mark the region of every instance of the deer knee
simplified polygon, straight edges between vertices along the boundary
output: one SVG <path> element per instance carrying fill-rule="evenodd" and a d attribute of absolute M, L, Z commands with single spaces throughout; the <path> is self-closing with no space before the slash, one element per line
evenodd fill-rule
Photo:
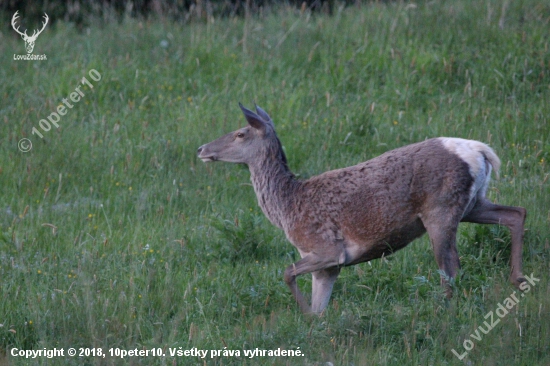
<path fill-rule="evenodd" d="M 285 283 L 289 286 L 292 286 L 295 282 L 296 277 L 295 273 L 295 269 L 293 265 L 291 265 L 285 270 L 284 275 L 284 279 Z"/>
<path fill-rule="evenodd" d="M 527 215 L 527 211 L 525 208 L 521 207 L 514 207 L 513 214 L 509 216 L 507 222 L 505 223 L 509 228 L 512 231 L 521 231 L 521 234 L 523 234 L 523 229 L 525 220 Z"/>
<path fill-rule="evenodd" d="M 520 216 L 518 221 L 520 222 L 523 227 L 527 214 L 527 210 L 526 209 L 522 207 L 518 207 L 518 212 L 519 216 Z"/>

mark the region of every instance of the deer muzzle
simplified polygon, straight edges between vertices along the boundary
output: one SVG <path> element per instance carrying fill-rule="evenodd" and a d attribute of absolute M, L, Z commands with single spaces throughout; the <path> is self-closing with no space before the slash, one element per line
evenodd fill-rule
<path fill-rule="evenodd" d="M 198 148 L 197 153 L 198 156 L 202 161 L 206 163 L 207 162 L 216 161 L 217 159 L 215 155 L 213 154 L 209 154 L 207 150 L 205 148 L 206 145 L 202 145 L 202 146 Z"/>

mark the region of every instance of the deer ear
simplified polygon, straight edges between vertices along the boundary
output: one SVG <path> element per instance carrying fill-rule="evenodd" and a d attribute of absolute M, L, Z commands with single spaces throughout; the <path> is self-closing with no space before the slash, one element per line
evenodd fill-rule
<path fill-rule="evenodd" d="M 247 109 L 240 103 L 239 104 L 239 105 L 247 121 L 252 127 L 261 131 L 264 132 L 266 128 L 266 122 L 263 121 L 262 118 L 255 113 Z"/>
<path fill-rule="evenodd" d="M 266 122 L 269 123 L 273 128 L 274 126 L 273 122 L 271 118 L 263 109 L 256 105 L 255 104 L 256 111 L 259 116 Z"/>

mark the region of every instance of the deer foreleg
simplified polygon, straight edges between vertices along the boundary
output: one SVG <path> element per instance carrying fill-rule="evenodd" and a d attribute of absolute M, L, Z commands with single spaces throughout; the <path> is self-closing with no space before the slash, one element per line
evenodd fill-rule
<path fill-rule="evenodd" d="M 292 293 L 302 312 L 320 314 L 328 304 L 332 290 L 333 285 L 339 273 L 339 265 L 343 264 L 341 255 L 324 258 L 311 253 L 306 255 L 302 259 L 287 267 L 284 274 L 284 278 Z M 296 277 L 302 274 L 313 272 L 313 278 L 312 307 L 309 306 L 308 302 L 298 288 L 296 281 Z"/>

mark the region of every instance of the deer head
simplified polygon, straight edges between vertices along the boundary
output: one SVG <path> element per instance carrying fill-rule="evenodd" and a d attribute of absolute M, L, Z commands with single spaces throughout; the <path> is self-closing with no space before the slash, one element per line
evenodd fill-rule
<path fill-rule="evenodd" d="M 198 150 L 198 157 L 205 162 L 216 161 L 222 161 L 234 163 L 244 163 L 248 165 L 258 160 L 263 151 L 270 149 L 281 155 L 286 165 L 286 159 L 282 150 L 274 129 L 274 125 L 268 114 L 261 107 L 256 106 L 256 113 L 243 107 L 240 103 L 239 105 L 249 125 L 219 138 L 206 145 L 201 146 Z"/>
<path fill-rule="evenodd" d="M 18 12 L 17 10 L 12 19 L 11 23 L 13 28 L 17 33 L 21 35 L 25 43 L 25 47 L 28 54 L 32 53 L 36 40 L 38 36 L 45 28 L 47 24 L 49 19 L 46 12 L 44 16 L 45 20 L 42 27 L 39 31 L 35 30 L 31 36 L 29 36 L 24 32 L 19 31 L 19 27 L 16 28 L 16 21 L 18 17 Z"/>

